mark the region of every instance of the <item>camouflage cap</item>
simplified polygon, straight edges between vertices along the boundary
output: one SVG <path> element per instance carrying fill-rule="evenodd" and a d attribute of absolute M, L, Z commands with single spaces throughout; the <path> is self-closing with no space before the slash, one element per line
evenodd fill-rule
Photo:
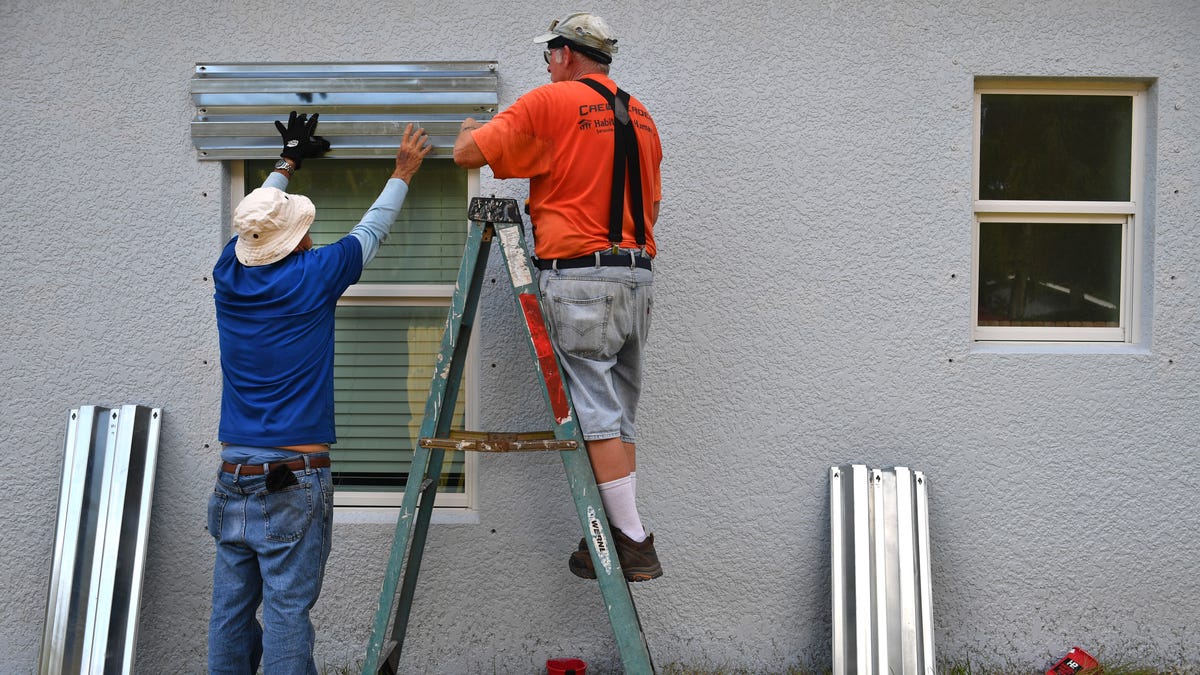
<path fill-rule="evenodd" d="M 573 13 L 562 19 L 553 21 L 547 32 L 534 39 L 534 43 L 545 43 L 561 37 L 576 45 L 583 47 L 583 53 L 598 52 L 600 56 L 606 56 L 605 63 L 610 62 L 612 55 L 618 51 L 616 38 L 612 36 L 612 30 L 602 18 L 589 13 Z"/>

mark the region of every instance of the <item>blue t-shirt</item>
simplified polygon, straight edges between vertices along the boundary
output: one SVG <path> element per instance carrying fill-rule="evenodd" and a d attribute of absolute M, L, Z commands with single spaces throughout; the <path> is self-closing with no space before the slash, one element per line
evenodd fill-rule
<path fill-rule="evenodd" d="M 294 253 L 271 265 L 248 267 L 238 263 L 234 251 L 236 236 L 225 246 L 213 270 L 223 383 L 219 438 L 224 443 L 265 447 L 335 442 L 333 375 L 334 351 L 334 316 L 337 300 L 348 287 L 359 279 L 363 268 L 363 249 L 358 237 L 347 235 L 330 245 L 300 253 Z"/>

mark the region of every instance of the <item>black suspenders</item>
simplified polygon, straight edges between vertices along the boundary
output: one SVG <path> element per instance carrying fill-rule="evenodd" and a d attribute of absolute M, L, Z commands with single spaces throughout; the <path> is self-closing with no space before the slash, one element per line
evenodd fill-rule
<path fill-rule="evenodd" d="M 625 185 L 628 167 L 631 209 L 635 227 L 635 239 L 639 248 L 644 249 L 646 244 L 646 229 L 638 144 L 634 127 L 630 118 L 629 105 L 630 95 L 619 87 L 615 95 L 596 81 L 585 78 L 578 81 L 588 86 L 604 97 L 614 114 L 614 158 L 609 220 L 609 240 L 613 253 L 617 253 L 623 238 L 623 218 Z"/>

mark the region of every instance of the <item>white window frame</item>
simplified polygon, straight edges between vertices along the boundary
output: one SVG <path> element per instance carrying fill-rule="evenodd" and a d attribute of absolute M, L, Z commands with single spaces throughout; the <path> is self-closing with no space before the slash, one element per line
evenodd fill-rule
<path fill-rule="evenodd" d="M 1147 87 L 1136 82 L 1099 80 L 978 78 L 975 83 L 974 108 L 972 193 L 973 197 L 973 237 L 971 303 L 971 334 L 974 343 L 1136 343 L 1140 341 L 1139 315 L 1145 259 L 1141 227 L 1144 183 Z M 1013 94 L 1128 96 L 1132 98 L 1130 189 L 1130 201 L 1106 201 L 979 200 L 982 108 L 982 96 L 988 94 Z M 986 222 L 1073 223 L 1119 224 L 1123 225 L 1119 327 L 1046 327 L 980 326 L 978 322 L 980 258 L 980 224 Z"/>
<path fill-rule="evenodd" d="M 444 307 L 449 311 L 456 284 L 398 284 L 360 283 L 350 286 L 339 300 L 338 306 L 397 306 Z M 465 406 L 464 425 L 469 429 L 478 429 L 480 396 L 479 387 L 479 339 L 469 342 L 461 389 L 462 401 Z M 435 500 L 435 509 L 475 510 L 478 497 L 478 452 L 464 452 L 464 491 L 460 493 L 437 493 Z M 402 504 L 404 491 L 340 491 L 334 490 L 334 507 L 398 509 Z M 245 160 L 226 161 L 229 172 L 229 193 L 235 203 L 245 196 Z M 473 196 L 479 196 L 479 169 L 467 171 L 467 204 Z M 428 161 L 450 161 L 440 159 Z"/>

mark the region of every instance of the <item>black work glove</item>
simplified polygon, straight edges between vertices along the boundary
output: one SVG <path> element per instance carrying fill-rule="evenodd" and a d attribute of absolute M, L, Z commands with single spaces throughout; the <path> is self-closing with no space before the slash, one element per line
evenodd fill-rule
<path fill-rule="evenodd" d="M 314 134 L 318 121 L 319 113 L 314 113 L 310 119 L 306 114 L 299 114 L 292 110 L 286 127 L 276 119 L 275 124 L 281 135 L 285 146 L 279 156 L 290 159 L 294 162 L 296 169 L 299 169 L 303 158 L 320 156 L 330 149 L 330 143 L 325 139 Z"/>

